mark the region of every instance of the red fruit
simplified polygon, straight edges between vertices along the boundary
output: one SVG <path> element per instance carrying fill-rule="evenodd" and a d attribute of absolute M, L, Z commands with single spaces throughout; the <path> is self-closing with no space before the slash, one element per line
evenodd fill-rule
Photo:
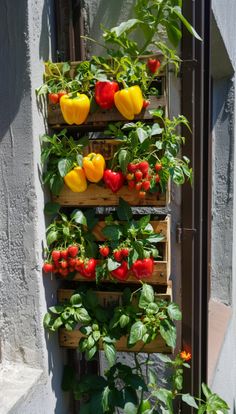
<path fill-rule="evenodd" d="M 75 269 L 76 271 L 80 271 L 81 267 L 83 263 L 83 260 L 81 259 L 74 259 L 76 260 L 75 265 Z"/>
<path fill-rule="evenodd" d="M 134 173 L 137 169 L 137 165 L 139 164 L 129 163 L 127 167 L 127 168 L 130 173 Z"/>
<path fill-rule="evenodd" d="M 59 97 L 57 93 L 49 93 L 48 96 L 49 102 L 53 104 L 57 104 L 59 101 Z"/>
<path fill-rule="evenodd" d="M 95 85 L 95 99 L 97 104 L 103 109 L 110 109 L 113 107 L 114 103 L 114 97 L 115 93 L 119 90 L 119 86 L 117 82 L 111 81 L 97 81 Z"/>
<path fill-rule="evenodd" d="M 68 266 L 68 264 L 66 260 L 62 260 L 60 263 L 60 266 L 62 269 L 66 269 Z"/>
<path fill-rule="evenodd" d="M 75 271 L 74 267 L 69 267 L 68 269 L 69 273 L 73 273 Z"/>
<path fill-rule="evenodd" d="M 147 180 L 147 181 L 142 182 L 142 188 L 146 191 L 148 191 L 149 190 L 151 185 L 150 183 L 151 182 Z"/>
<path fill-rule="evenodd" d="M 44 263 L 43 267 L 43 271 L 46 273 L 51 273 L 53 270 L 53 265 L 50 263 Z"/>
<path fill-rule="evenodd" d="M 147 65 L 150 71 L 150 72 L 155 73 L 156 73 L 160 66 L 161 66 L 161 62 L 157 59 L 149 58 L 147 62 Z"/>
<path fill-rule="evenodd" d="M 112 271 L 111 270 L 111 274 L 115 279 L 122 280 L 126 280 L 128 277 L 128 266 L 126 261 L 123 261 L 121 265 L 116 269 Z"/>
<path fill-rule="evenodd" d="M 134 262 L 131 268 L 132 271 L 137 279 L 144 279 L 150 277 L 151 277 L 152 274 L 154 270 L 154 263 L 153 258 L 147 258 L 145 259 L 139 259 Z"/>
<path fill-rule="evenodd" d="M 61 252 L 58 250 L 53 250 L 51 255 L 52 259 L 55 263 L 58 263 L 59 259 L 60 261 L 61 256 Z"/>
<path fill-rule="evenodd" d="M 68 249 L 64 249 L 66 250 L 62 250 L 61 253 L 61 258 L 65 260 L 67 260 L 68 256 Z"/>
<path fill-rule="evenodd" d="M 135 187 L 137 191 L 140 191 L 142 186 L 142 182 L 138 182 L 138 184 L 137 182 Z"/>
<path fill-rule="evenodd" d="M 104 245 L 102 246 L 100 246 L 99 249 L 100 254 L 104 257 L 107 257 L 109 254 L 110 250 L 108 246 Z"/>
<path fill-rule="evenodd" d="M 142 179 L 143 175 L 143 173 L 139 170 L 137 171 L 136 171 L 134 175 L 135 175 L 136 180 L 139 181 Z"/>
<path fill-rule="evenodd" d="M 113 253 L 114 258 L 117 262 L 121 262 L 123 258 L 122 251 L 123 250 L 114 250 Z"/>
<path fill-rule="evenodd" d="M 145 198 L 146 194 L 146 192 L 144 191 L 140 191 L 138 196 L 140 196 L 138 197 L 142 199 Z"/>
<path fill-rule="evenodd" d="M 134 174 L 132 173 L 130 173 L 126 175 L 126 179 L 129 181 L 134 179 Z"/>
<path fill-rule="evenodd" d="M 93 258 L 91 258 L 86 262 L 81 264 L 80 271 L 81 274 L 85 277 L 89 279 L 95 279 L 96 274 L 96 270 L 97 260 Z"/>
<path fill-rule="evenodd" d="M 128 257 L 129 255 L 129 248 L 122 248 L 121 251 L 123 257 Z"/>
<path fill-rule="evenodd" d="M 64 277 L 68 276 L 69 272 L 69 270 L 67 269 L 60 269 L 59 271 L 60 275 Z"/>
<path fill-rule="evenodd" d="M 77 245 L 72 245 L 68 247 L 68 254 L 70 257 L 74 257 L 73 258 L 77 256 L 79 249 Z"/>
<path fill-rule="evenodd" d="M 74 258 L 69 258 L 68 263 L 68 264 L 71 268 L 75 268 L 76 264 L 76 259 Z"/>
<path fill-rule="evenodd" d="M 155 166 L 155 169 L 157 172 L 161 170 L 162 168 L 162 164 L 161 163 L 157 163 Z"/>
<path fill-rule="evenodd" d="M 128 182 L 128 187 L 131 189 L 135 188 L 135 184 L 136 184 L 134 180 L 132 180 Z"/>
<path fill-rule="evenodd" d="M 103 179 L 105 183 L 113 192 L 117 192 L 122 186 L 124 184 L 124 180 L 125 178 L 121 171 L 116 172 L 109 169 L 106 169 L 104 172 Z"/>
<path fill-rule="evenodd" d="M 143 108 L 146 108 L 150 105 L 150 101 L 148 100 L 143 100 Z"/>
<path fill-rule="evenodd" d="M 160 177 L 157 173 L 155 177 L 155 182 L 158 183 L 160 182 Z"/>
<path fill-rule="evenodd" d="M 146 161 L 141 161 L 139 164 L 139 168 L 142 172 L 143 174 L 147 174 L 149 169 L 149 163 Z"/>
<path fill-rule="evenodd" d="M 58 97 L 60 102 L 61 97 L 68 94 L 67 93 L 65 90 L 62 90 L 58 92 Z"/>

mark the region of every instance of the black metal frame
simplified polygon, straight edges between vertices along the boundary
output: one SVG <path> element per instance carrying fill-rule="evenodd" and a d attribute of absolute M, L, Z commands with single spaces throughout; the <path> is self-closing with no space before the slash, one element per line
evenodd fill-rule
<path fill-rule="evenodd" d="M 210 255 L 208 239 L 210 239 L 209 226 L 210 201 L 209 197 L 210 181 L 209 159 L 210 140 L 210 28 L 211 1 L 206 2 L 202 0 L 191 1 L 185 0 L 183 4 L 183 15 L 190 21 L 202 38 L 201 42 L 192 37 L 185 29 L 183 30 L 182 53 L 183 64 L 182 69 L 182 112 L 190 122 L 192 130 L 192 134 L 185 130 L 186 139 L 185 152 L 193 162 L 194 179 L 192 188 L 185 186 L 182 192 L 182 226 L 183 230 L 182 251 L 182 309 L 183 313 L 182 334 L 182 340 L 183 348 L 192 352 L 192 358 L 191 369 L 185 373 L 185 391 L 191 393 L 196 396 L 200 394 L 201 382 L 207 382 L 207 332 L 208 310 L 208 266 Z M 183 408 L 183 413 L 190 413 L 190 408 Z"/>

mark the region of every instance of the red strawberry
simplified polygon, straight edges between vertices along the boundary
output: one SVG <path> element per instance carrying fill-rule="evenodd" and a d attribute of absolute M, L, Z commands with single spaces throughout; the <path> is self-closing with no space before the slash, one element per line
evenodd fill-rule
<path fill-rule="evenodd" d="M 161 163 L 157 163 L 155 166 L 155 169 L 157 172 L 161 170 L 162 168 L 162 164 Z"/>
<path fill-rule="evenodd" d="M 143 173 L 139 170 L 135 172 L 135 177 L 138 182 L 142 179 L 143 175 Z"/>
<path fill-rule="evenodd" d="M 143 101 L 143 108 L 147 108 L 150 104 L 150 101 L 146 99 L 144 100 Z"/>
<path fill-rule="evenodd" d="M 155 177 L 155 182 L 158 183 L 160 182 L 160 177 L 157 173 Z"/>
<path fill-rule="evenodd" d="M 62 260 L 60 263 L 60 266 L 62 269 L 66 269 L 68 266 L 68 264 L 66 260 Z"/>
<path fill-rule="evenodd" d="M 69 272 L 69 270 L 67 269 L 59 269 L 59 271 L 60 275 L 64 277 L 68 276 Z"/>
<path fill-rule="evenodd" d="M 64 90 L 62 90 L 58 92 L 58 97 L 60 102 L 61 97 L 67 94 L 68 93 Z"/>
<path fill-rule="evenodd" d="M 68 256 L 68 249 L 65 249 L 61 251 L 61 258 L 65 260 L 67 260 Z"/>
<path fill-rule="evenodd" d="M 142 172 L 144 174 L 148 173 L 149 167 L 149 163 L 146 161 L 141 161 L 139 164 L 139 168 Z"/>
<path fill-rule="evenodd" d="M 142 188 L 146 191 L 148 191 L 149 190 L 151 185 L 150 182 L 151 181 L 146 180 L 148 181 L 144 181 L 142 184 Z"/>
<path fill-rule="evenodd" d="M 130 173 L 134 173 L 137 169 L 137 164 L 131 163 L 129 163 L 127 167 L 127 168 Z"/>
<path fill-rule="evenodd" d="M 91 258 L 86 262 L 81 265 L 80 272 L 83 276 L 89 279 L 95 279 L 96 274 L 96 270 L 97 260 L 93 258 Z"/>
<path fill-rule="evenodd" d="M 68 247 L 68 254 L 70 257 L 74 257 L 73 258 L 77 256 L 79 249 L 77 245 L 72 245 Z"/>
<path fill-rule="evenodd" d="M 135 184 L 136 184 L 134 180 L 132 180 L 128 182 L 128 187 L 131 189 L 135 188 Z"/>
<path fill-rule="evenodd" d="M 75 269 L 76 271 L 80 271 L 81 267 L 83 263 L 83 260 L 81 259 L 75 259 L 76 261 L 75 265 Z"/>
<path fill-rule="evenodd" d="M 122 250 L 114 250 L 113 253 L 114 258 L 117 262 L 121 262 L 123 257 L 122 252 Z"/>
<path fill-rule="evenodd" d="M 44 263 L 43 267 L 43 271 L 46 273 L 50 273 L 53 272 L 53 265 L 50 263 Z"/>
<path fill-rule="evenodd" d="M 132 173 L 130 173 L 126 175 L 126 178 L 128 181 L 133 180 L 134 176 L 134 174 Z"/>
<path fill-rule="evenodd" d="M 68 264 L 71 268 L 75 268 L 76 264 L 76 259 L 74 258 L 69 258 L 68 260 Z"/>
<path fill-rule="evenodd" d="M 145 259 L 139 259 L 134 262 L 131 268 L 132 271 L 137 279 L 144 279 L 150 277 L 151 277 L 152 274 L 154 269 L 154 263 L 153 258 L 147 258 Z"/>
<path fill-rule="evenodd" d="M 61 252 L 58 250 L 53 250 L 51 256 L 52 256 L 52 260 L 56 263 L 60 260 L 61 256 Z"/>
<path fill-rule="evenodd" d="M 102 245 L 104 246 L 100 246 L 99 249 L 100 254 L 104 257 L 107 257 L 109 254 L 110 250 L 108 246 L 106 245 Z"/>
<path fill-rule="evenodd" d="M 48 96 L 49 102 L 53 104 L 57 104 L 59 101 L 59 97 L 57 93 L 49 93 Z"/>
<path fill-rule="evenodd" d="M 140 191 L 142 186 L 142 182 L 138 182 L 138 184 L 137 182 L 135 187 L 137 191 Z"/>
<path fill-rule="evenodd" d="M 124 247 L 124 248 L 121 249 L 122 256 L 124 257 L 128 257 L 129 255 L 129 248 Z"/>
<path fill-rule="evenodd" d="M 153 74 L 157 72 L 157 71 L 161 65 L 161 62 L 157 59 L 149 58 L 147 62 L 147 65 L 149 69 Z"/>
<path fill-rule="evenodd" d="M 111 272 L 111 274 L 115 279 L 122 280 L 126 280 L 128 277 L 128 266 L 126 261 L 123 261 L 121 265 L 116 269 Z"/>

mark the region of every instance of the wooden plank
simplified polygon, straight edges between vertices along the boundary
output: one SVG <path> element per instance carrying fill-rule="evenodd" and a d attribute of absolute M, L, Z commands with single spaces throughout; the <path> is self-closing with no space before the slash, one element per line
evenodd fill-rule
<path fill-rule="evenodd" d="M 99 107 L 94 113 L 90 113 L 86 121 L 81 125 L 76 127 L 81 129 L 86 127 L 100 124 L 103 125 L 109 122 L 119 122 L 117 121 L 130 122 L 120 114 L 118 110 L 115 107 L 109 110 L 103 110 Z M 147 108 L 142 110 L 140 114 L 135 116 L 134 121 L 143 120 L 153 120 L 153 118 L 149 111 L 150 109 L 165 108 L 167 107 L 167 100 L 165 96 L 160 96 L 159 98 L 152 96 L 150 98 L 150 104 Z M 52 128 L 60 126 L 70 128 L 70 125 L 66 124 L 62 115 L 59 104 L 53 105 L 55 104 L 48 103 L 48 123 Z"/>
<path fill-rule="evenodd" d="M 163 261 L 161 262 L 155 261 L 154 266 L 154 271 L 151 277 L 149 277 L 142 280 L 146 282 L 153 285 L 167 285 L 168 280 L 169 276 L 167 273 L 168 266 L 167 261 Z M 135 277 L 130 271 L 128 274 L 129 276 L 127 280 L 123 281 L 117 280 L 112 278 L 100 281 L 102 282 L 100 283 L 105 283 L 134 284 L 140 284 L 140 281 L 137 279 Z M 73 277 L 73 281 L 93 282 L 95 281 L 82 276 L 80 273 L 76 273 L 74 279 Z"/>
<path fill-rule="evenodd" d="M 115 304 L 120 304 L 123 292 L 108 291 L 110 292 L 104 291 L 95 291 L 97 297 L 100 305 L 104 306 L 104 308 L 108 304 L 114 303 Z M 77 291 L 74 289 L 58 289 L 57 294 L 58 301 L 59 303 L 63 303 L 69 301 L 70 297 Z M 171 301 L 172 295 L 172 286 L 169 282 L 166 291 L 166 293 L 156 293 L 155 295 L 156 299 L 160 300 L 164 300 Z"/>
<path fill-rule="evenodd" d="M 164 243 L 169 242 L 169 238 L 167 237 L 169 234 L 169 217 L 168 217 L 164 220 L 159 220 L 161 221 L 155 220 L 150 222 L 151 225 L 153 226 L 154 230 L 155 233 L 159 233 L 163 235 L 165 237 L 164 238 L 161 243 Z M 93 234 L 94 234 L 97 240 L 101 241 L 105 241 L 106 239 L 102 232 L 102 231 L 105 226 L 106 225 L 104 221 L 99 221 L 93 230 Z"/>
<path fill-rule="evenodd" d="M 148 193 L 144 199 L 140 199 L 136 190 L 131 190 L 125 185 L 118 191 L 114 193 L 108 188 L 95 184 L 89 184 L 87 190 L 81 193 L 72 192 L 65 184 L 60 193 L 59 196 L 52 196 L 53 201 L 57 202 L 62 206 L 70 206 L 74 207 L 83 206 L 117 206 L 119 203 L 119 198 L 121 197 L 132 206 L 152 206 L 163 207 L 167 205 L 170 201 L 170 194 L 169 187 L 165 194 L 160 194 L 159 198 L 157 198 L 157 195 Z"/>
<path fill-rule="evenodd" d="M 123 337 L 115 343 L 115 347 L 118 352 L 134 352 L 157 353 L 163 353 L 167 354 L 172 353 L 172 349 L 166 345 L 166 344 L 160 335 L 155 340 L 150 343 L 145 345 L 142 341 L 139 341 L 134 347 L 130 348 L 127 347 L 127 337 Z M 59 343 L 61 347 L 73 349 L 77 348 L 80 340 L 83 336 L 79 330 L 69 331 L 65 329 L 59 329 Z M 102 344 L 100 344 L 100 350 L 102 350 Z"/>

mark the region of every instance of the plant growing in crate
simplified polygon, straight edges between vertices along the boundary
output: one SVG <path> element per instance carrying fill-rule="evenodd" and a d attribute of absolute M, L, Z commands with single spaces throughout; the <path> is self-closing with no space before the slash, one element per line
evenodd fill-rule
<path fill-rule="evenodd" d="M 116 358 L 116 342 L 121 338 L 127 336 L 127 349 L 132 349 L 139 341 L 143 341 L 143 346 L 153 341 L 160 335 L 169 347 L 174 347 L 176 339 L 176 329 L 173 321 L 181 319 L 181 314 L 178 307 L 175 303 L 156 299 L 153 288 L 149 285 L 143 284 L 141 288 L 132 293 L 130 289 L 126 288 L 123 293 L 122 298 L 122 303 L 120 306 L 109 304 L 103 306 L 97 301 L 96 293 L 90 290 L 83 291 L 72 295 L 68 303 L 49 308 L 49 312 L 44 316 L 44 327 L 53 332 L 62 327 L 69 331 L 74 330 L 79 324 L 81 333 L 78 345 L 81 352 L 85 352 L 86 358 L 90 360 L 102 345 L 110 367 L 115 364 Z"/>

